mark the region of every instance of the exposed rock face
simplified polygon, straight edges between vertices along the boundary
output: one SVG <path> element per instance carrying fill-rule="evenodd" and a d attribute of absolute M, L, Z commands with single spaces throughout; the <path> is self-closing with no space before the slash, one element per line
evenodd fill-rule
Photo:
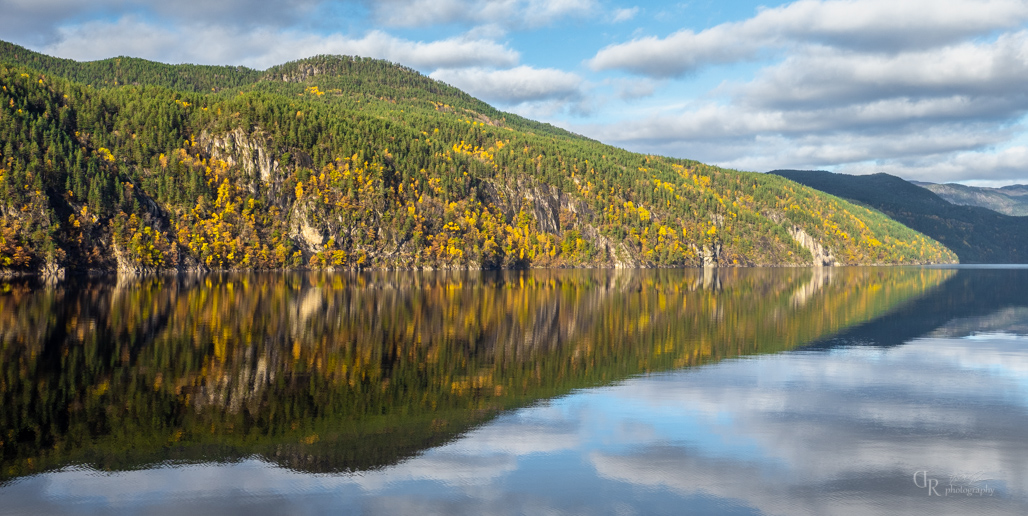
<path fill-rule="evenodd" d="M 277 196 L 283 178 L 286 174 L 286 167 L 275 158 L 276 154 L 269 148 L 264 132 L 258 128 L 248 134 L 241 127 L 220 135 L 201 134 L 199 142 L 206 155 L 213 160 L 221 160 L 232 166 L 240 166 L 250 178 L 250 191 L 256 195 L 262 184 L 273 199 Z M 323 252 L 326 239 L 323 228 L 316 224 L 308 206 L 297 203 L 290 212 L 289 236 L 307 252 Z M 295 160 L 309 166 L 310 157 L 298 154 Z M 308 70 L 312 75 L 318 72 Z"/>
<path fill-rule="evenodd" d="M 291 218 L 289 236 L 292 238 L 309 252 L 319 252 L 324 250 L 324 245 L 326 240 L 323 231 L 318 227 L 311 223 L 309 211 L 303 206 L 298 205 Z"/>
<path fill-rule="evenodd" d="M 578 230 L 584 238 L 592 243 L 605 259 L 609 266 L 619 269 L 626 268 L 636 268 L 647 265 L 644 261 L 639 259 L 625 243 L 612 241 L 601 233 L 596 227 L 584 221 L 592 218 L 594 212 L 587 204 L 568 195 L 556 186 L 540 183 L 521 181 L 513 185 L 500 184 L 490 180 L 483 189 L 487 200 L 498 207 L 508 220 L 513 220 L 522 209 L 530 211 L 534 218 L 539 231 L 553 234 L 562 237 L 566 231 Z"/>
<path fill-rule="evenodd" d="M 613 267 L 618 269 L 627 268 L 636 268 L 642 265 L 634 256 L 629 249 L 627 245 L 623 243 L 620 243 L 612 247 L 607 247 Z"/>
<path fill-rule="evenodd" d="M 539 231 L 559 234 L 570 228 L 565 228 L 561 226 L 560 214 L 562 210 L 573 213 L 578 213 L 578 203 L 574 202 L 558 188 L 554 186 L 542 184 L 523 191 L 523 197 L 530 205 L 538 225 Z"/>
<path fill-rule="evenodd" d="M 702 266 L 705 268 L 718 267 L 718 262 L 721 252 L 721 245 L 717 243 L 710 245 L 704 245 L 700 253 L 699 253 L 702 259 Z"/>
<path fill-rule="evenodd" d="M 42 277 L 46 280 L 63 280 L 65 276 L 65 268 L 55 262 L 46 262 L 40 271 Z"/>
<path fill-rule="evenodd" d="M 824 247 L 821 243 L 811 236 L 798 226 L 790 225 L 787 229 L 791 237 L 799 243 L 800 245 L 809 250 L 812 256 L 812 265 L 817 266 L 835 266 L 839 264 L 830 249 Z"/>
<path fill-rule="evenodd" d="M 149 268 L 136 265 L 127 257 L 125 252 L 121 247 L 114 243 L 113 247 L 114 255 L 117 265 L 118 272 L 123 274 L 140 275 L 152 274 L 158 272 L 156 269 Z"/>
<path fill-rule="evenodd" d="M 291 70 L 291 73 L 285 73 L 281 74 L 280 79 L 284 82 L 304 82 L 309 78 L 318 75 L 324 74 L 326 70 L 309 64 L 304 63 L 298 64 Z"/>
<path fill-rule="evenodd" d="M 207 155 L 214 159 L 222 160 L 232 166 L 238 165 L 249 175 L 253 178 L 259 177 L 262 182 L 267 183 L 271 182 L 273 178 L 278 176 L 281 167 L 278 161 L 273 158 L 266 145 L 263 132 L 259 129 L 248 135 L 241 127 L 227 133 L 216 136 L 205 133 L 200 135 L 199 142 Z"/>
<path fill-rule="evenodd" d="M 719 267 L 722 250 L 722 245 L 717 242 L 710 244 L 703 244 L 702 248 L 695 245 L 691 246 L 695 255 L 699 257 L 700 261 L 699 265 L 705 268 L 715 268 Z"/>
<path fill-rule="evenodd" d="M 436 265 L 416 265 L 418 251 L 409 240 L 378 230 L 379 246 L 351 242 L 354 228 L 344 220 L 326 219 L 316 204 L 297 199 L 283 186 L 292 167 L 313 167 L 313 159 L 298 149 L 274 149 L 263 129 L 256 127 L 249 131 L 239 128 L 219 134 L 201 133 L 197 139 L 200 152 L 211 161 L 219 160 L 244 172 L 246 184 L 253 195 L 263 196 L 280 208 L 287 219 L 288 235 L 306 257 L 325 250 L 330 237 L 345 243 L 351 251 L 366 255 L 367 259 L 386 258 L 396 266 L 429 268 Z M 595 263 L 614 268 L 636 268 L 651 265 L 639 250 L 609 235 L 602 234 L 594 223 L 596 214 L 590 205 L 555 186 L 527 177 L 505 179 L 484 177 L 477 187 L 478 198 L 483 204 L 496 206 L 508 223 L 515 224 L 521 213 L 530 215 L 538 231 L 562 238 L 573 229 L 596 250 Z M 814 266 L 840 265 L 831 249 L 778 212 L 763 214 L 784 229 L 796 243 L 810 251 Z M 716 240 L 691 245 L 695 265 L 713 269 L 727 264 L 732 251 Z M 282 80 L 303 80 L 321 72 L 313 67 L 300 69 Z M 115 256 L 121 271 L 140 273 L 145 272 L 132 267 L 116 248 Z M 726 224 L 723 214 L 711 214 L 710 223 L 719 228 Z M 290 157 L 279 160 L 288 151 Z M 476 267 L 474 262 L 466 265 Z"/>
<path fill-rule="evenodd" d="M 508 220 L 514 219 L 522 209 L 528 209 L 536 220 L 539 231 L 562 235 L 564 231 L 571 229 L 561 217 L 562 212 L 577 218 L 591 214 L 591 209 L 583 203 L 568 196 L 558 187 L 540 183 L 531 184 L 521 181 L 513 185 L 500 184 L 494 181 L 488 181 L 484 190 L 487 200 L 496 205 Z"/>

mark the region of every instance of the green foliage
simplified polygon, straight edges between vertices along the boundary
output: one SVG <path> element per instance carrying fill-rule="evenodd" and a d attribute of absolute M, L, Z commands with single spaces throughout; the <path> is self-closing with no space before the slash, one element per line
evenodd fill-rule
<path fill-rule="evenodd" d="M 869 206 L 949 247 L 959 258 L 961 263 L 1028 263 L 1028 226 L 1023 218 L 1003 215 L 982 207 L 953 205 L 931 192 L 897 177 L 885 174 L 855 176 L 819 171 L 804 171 L 782 170 L 773 173 L 819 190 Z"/>
<path fill-rule="evenodd" d="M 787 233 L 794 226 L 831 248 L 842 263 L 920 263 L 952 260 L 952 255 L 938 244 L 883 217 L 776 177 L 725 170 L 691 161 L 635 154 L 496 110 L 462 92 L 403 67 L 372 59 L 320 56 L 275 67 L 263 73 L 223 67 L 172 66 L 125 58 L 89 63 L 57 60 L 8 45 L 0 47 L 0 60 L 19 64 L 0 67 L 0 210 L 29 258 L 26 267 L 58 262 L 73 268 L 151 270 L 165 268 L 249 269 L 294 267 L 361 268 L 369 267 L 500 268 L 609 265 L 616 262 L 654 266 L 791 264 L 809 263 L 812 255 Z"/>
<path fill-rule="evenodd" d="M 214 92 L 253 83 L 261 76 L 260 72 L 243 67 L 189 65 L 172 65 L 123 56 L 91 62 L 80 62 L 43 55 L 4 41 L 0 41 L 0 62 L 17 63 L 39 71 L 98 88 L 128 85 L 157 85 L 174 90 L 193 92 Z"/>

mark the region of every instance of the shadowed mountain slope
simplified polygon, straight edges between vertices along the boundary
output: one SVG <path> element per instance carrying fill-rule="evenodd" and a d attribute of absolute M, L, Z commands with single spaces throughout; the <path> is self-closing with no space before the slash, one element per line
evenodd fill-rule
<path fill-rule="evenodd" d="M 975 187 L 953 183 L 941 184 L 911 181 L 915 184 L 931 191 L 952 204 L 983 207 L 1009 216 L 1028 216 L 1028 185 L 1011 185 L 1000 188 L 993 188 Z"/>
<path fill-rule="evenodd" d="M 939 241 L 958 255 L 962 263 L 1028 263 L 1028 219 L 1006 216 L 985 208 L 951 204 L 932 192 L 897 177 L 886 174 L 853 176 L 822 171 L 777 170 L 770 172 L 816 189 L 875 208 L 896 220 Z"/>

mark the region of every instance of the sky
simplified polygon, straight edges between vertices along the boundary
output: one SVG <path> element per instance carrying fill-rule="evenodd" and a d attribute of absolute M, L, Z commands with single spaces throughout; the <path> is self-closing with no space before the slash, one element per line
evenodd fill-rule
<path fill-rule="evenodd" d="M 124 55 L 171 63 L 243 65 L 258 69 L 319 54 L 357 55 L 392 60 L 469 92 L 503 110 L 550 123 L 628 150 L 692 159 L 740 170 L 819 169 L 855 174 L 883 172 L 914 180 L 996 186 L 1028 181 L 1028 0 L 801 0 L 793 2 L 723 1 L 670 2 L 619 0 L 179 0 L 0 0 L 0 38 L 51 55 L 85 61 Z"/>

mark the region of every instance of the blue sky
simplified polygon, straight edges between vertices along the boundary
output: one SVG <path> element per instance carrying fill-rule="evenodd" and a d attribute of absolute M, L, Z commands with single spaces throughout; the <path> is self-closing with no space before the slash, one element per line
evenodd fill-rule
<path fill-rule="evenodd" d="M 280 3 L 266 0 L 179 1 L 133 0 L 0 0 L 0 38 L 43 52 L 84 61 L 126 54 L 165 62 L 246 65 L 257 69 L 321 53 L 360 55 L 393 60 L 461 88 L 505 110 L 542 120 L 630 150 L 689 158 L 743 170 L 766 171 L 778 168 L 826 169 L 855 174 L 886 172 L 910 179 L 995 186 L 1028 181 L 1028 6 L 1028 0 L 801 0 L 793 2 L 672 2 L 616 0 L 298 0 Z"/>

